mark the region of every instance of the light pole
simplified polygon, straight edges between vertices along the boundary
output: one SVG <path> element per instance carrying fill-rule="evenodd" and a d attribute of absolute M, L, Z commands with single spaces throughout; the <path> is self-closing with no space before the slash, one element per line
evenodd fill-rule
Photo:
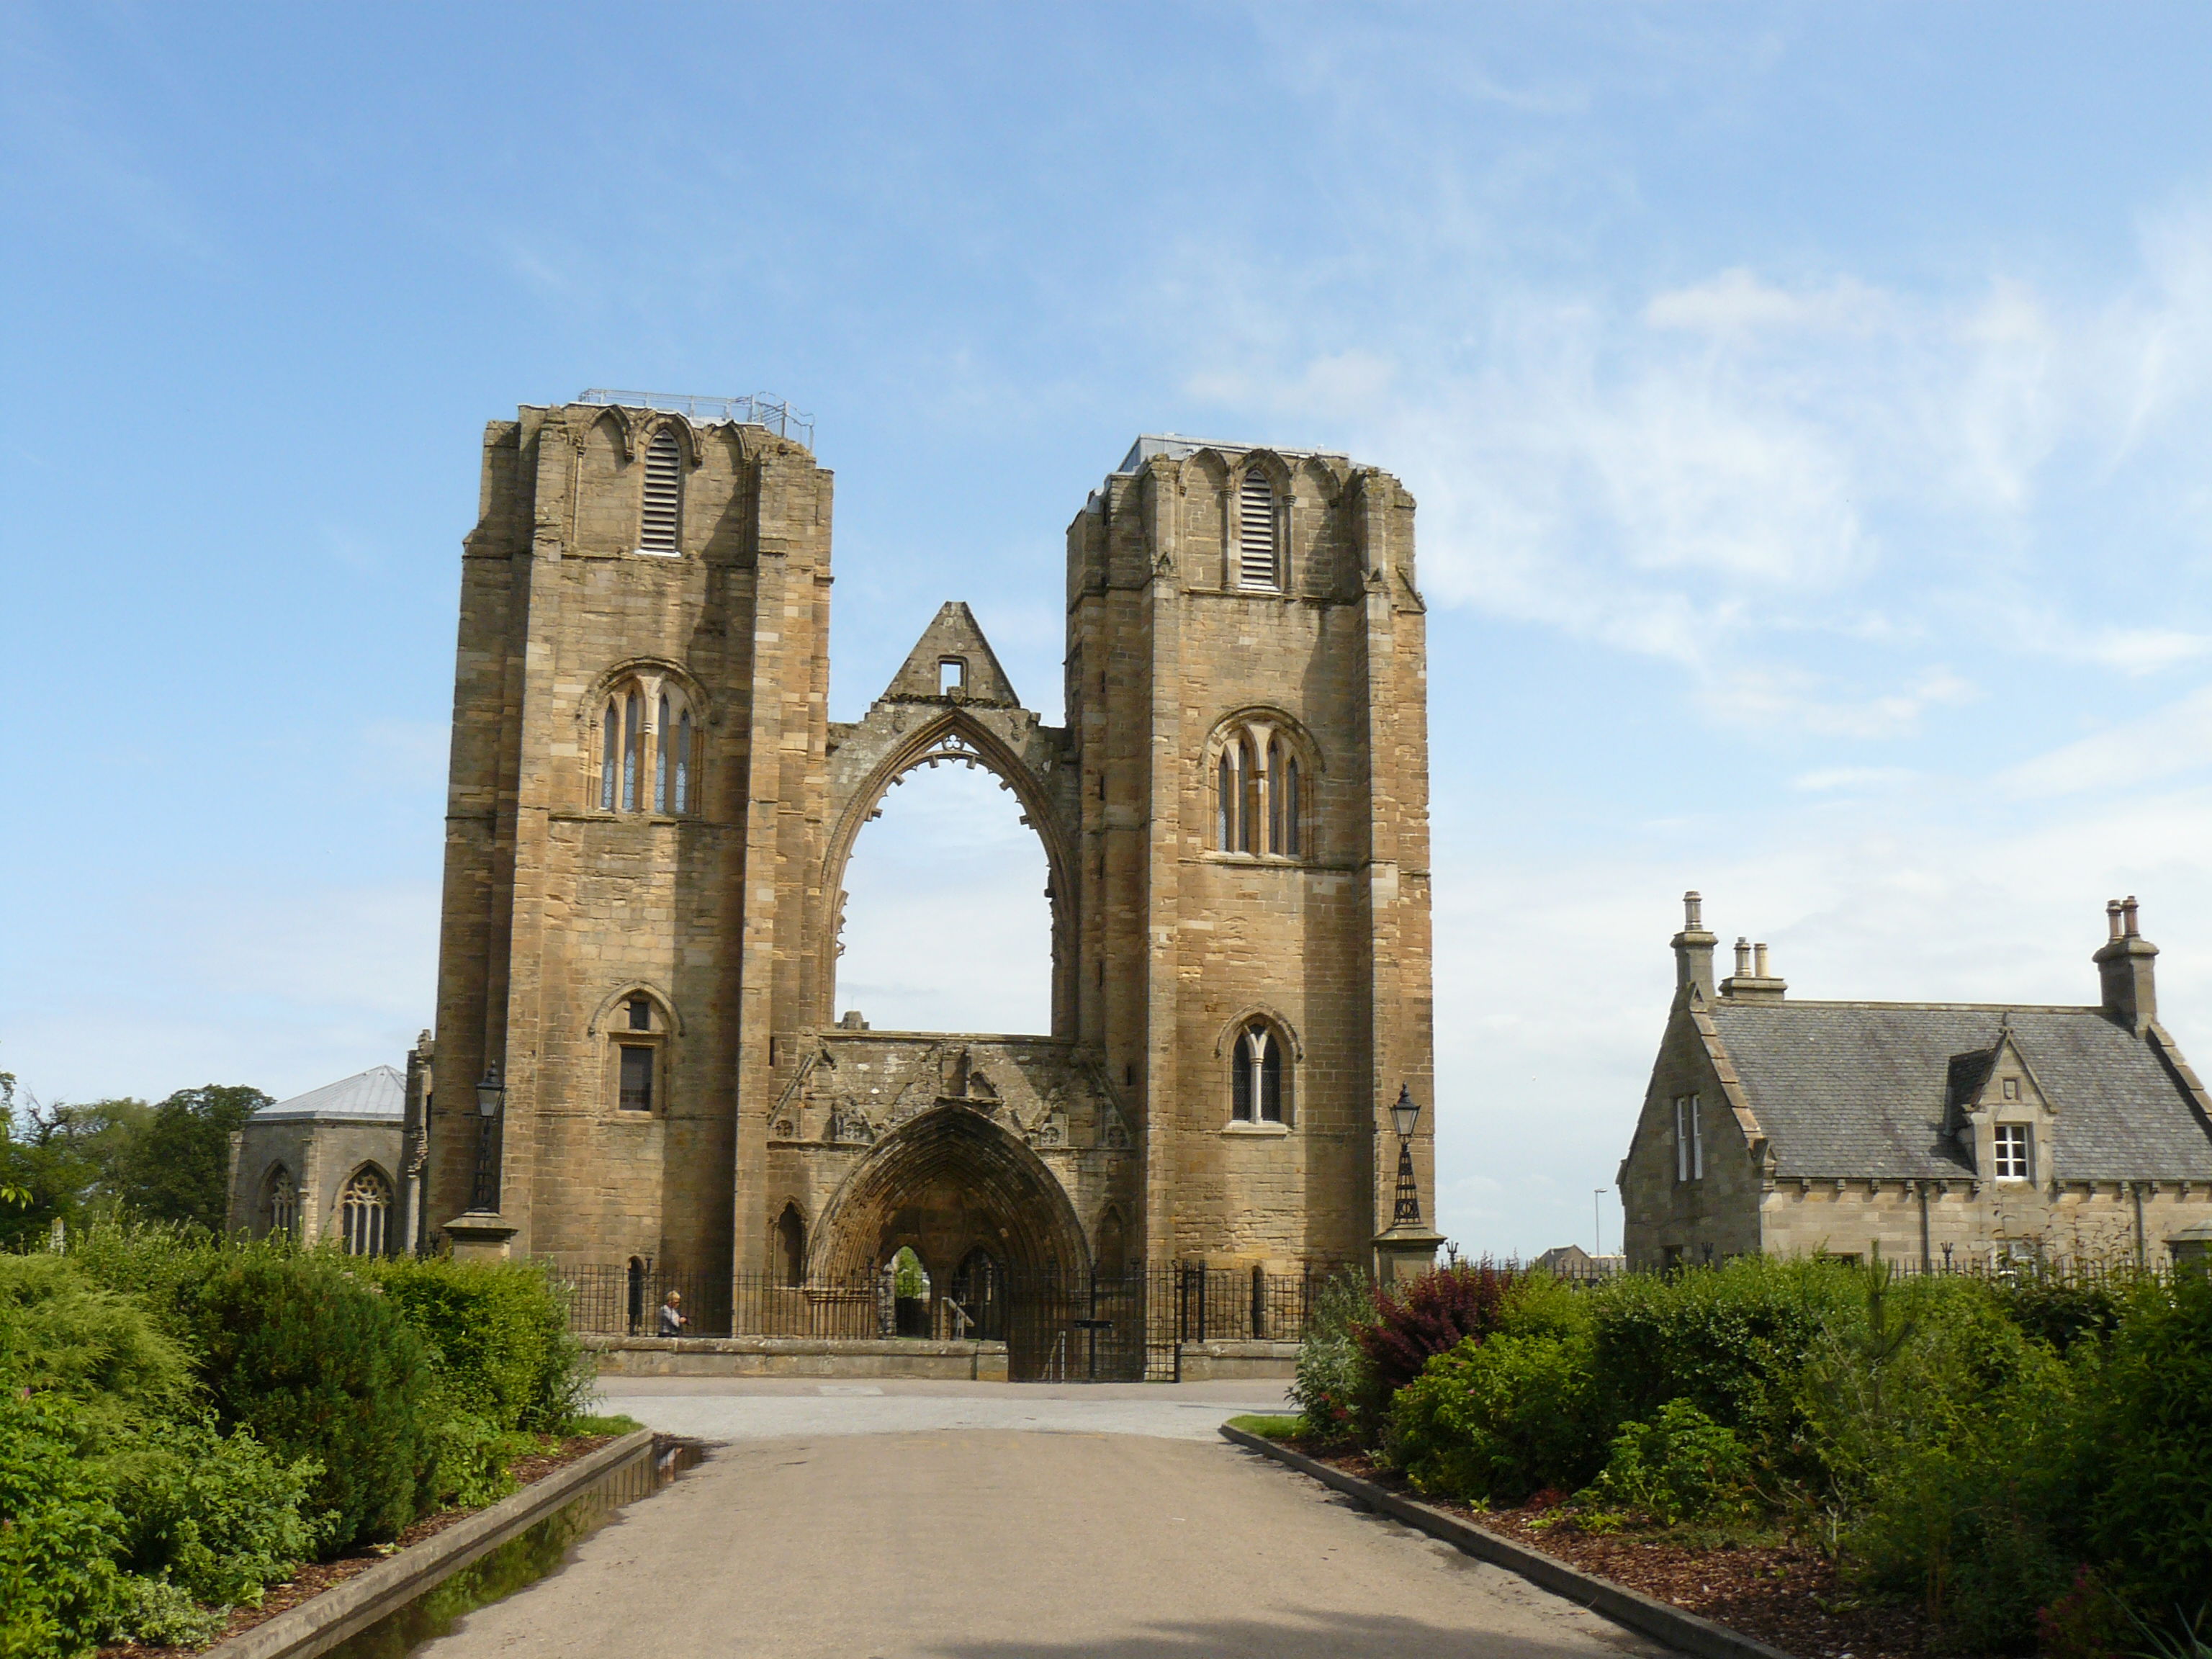
<path fill-rule="evenodd" d="M 496 1213 L 499 1205 L 499 1133 L 505 1088 L 498 1063 L 491 1063 L 476 1089 L 479 1117 L 479 1137 L 471 1210 L 486 1214 Z"/>
<path fill-rule="evenodd" d="M 1594 1255 L 1602 1256 L 1601 1204 L 1605 1188 L 1594 1189 Z"/>
<path fill-rule="evenodd" d="M 1402 1083 L 1400 1097 L 1389 1109 L 1400 1144 L 1393 1227 L 1418 1226 L 1421 1221 L 1417 1181 L 1411 1148 L 1421 1108 L 1411 1096 L 1409 1085 Z"/>

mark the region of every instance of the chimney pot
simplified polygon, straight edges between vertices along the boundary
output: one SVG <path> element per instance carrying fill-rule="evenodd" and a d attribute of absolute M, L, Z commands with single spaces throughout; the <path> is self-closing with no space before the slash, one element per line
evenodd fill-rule
<path fill-rule="evenodd" d="M 2113 899 L 2107 902 L 2106 907 L 2110 939 L 2116 940 L 2122 937 L 2122 901 Z"/>
<path fill-rule="evenodd" d="M 1761 942 L 1754 945 L 1754 976 L 1762 979 L 1770 978 L 1768 947 L 1766 943 Z"/>
<path fill-rule="evenodd" d="M 2131 894 L 2126 900 L 2111 900 L 2106 908 L 2112 936 L 2094 956 L 2100 969 L 2103 1010 L 2106 1016 L 2140 1038 L 2157 1018 L 2154 966 L 2157 947 L 2140 935 L 2137 900 Z"/>
<path fill-rule="evenodd" d="M 2138 902 L 2135 896 L 2130 895 L 2123 902 L 2121 908 L 2125 937 L 2131 938 L 2139 937 Z"/>
<path fill-rule="evenodd" d="M 1749 976 L 1751 973 L 1752 948 L 1746 937 L 1740 936 L 1735 945 L 1735 975 L 1740 977 Z"/>
<path fill-rule="evenodd" d="M 1712 953 L 1716 941 L 1713 936 L 1704 929 L 1700 894 L 1694 889 L 1684 893 L 1685 927 L 1671 941 L 1677 963 L 1677 997 L 1686 997 L 1693 990 L 1708 1000 L 1714 995 Z"/>
<path fill-rule="evenodd" d="M 1702 931 L 1702 896 L 1697 890 L 1690 890 L 1683 895 L 1685 911 L 1685 932 Z"/>

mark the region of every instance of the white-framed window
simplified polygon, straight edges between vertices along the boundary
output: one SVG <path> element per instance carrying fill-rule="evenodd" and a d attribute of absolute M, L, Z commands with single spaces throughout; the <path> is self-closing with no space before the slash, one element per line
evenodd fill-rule
<path fill-rule="evenodd" d="M 664 424 L 655 432 L 647 447 L 645 459 L 639 539 L 641 551 L 672 555 L 679 551 L 682 500 L 682 460 L 679 444 L 673 430 Z"/>
<path fill-rule="evenodd" d="M 1701 1179 L 1704 1174 L 1700 1097 L 1695 1094 L 1675 1097 L 1673 1103 L 1674 1119 L 1677 1182 Z"/>
<path fill-rule="evenodd" d="M 684 693 L 671 683 L 630 677 L 611 689 L 599 718 L 596 804 L 602 811 L 683 817 L 695 810 L 697 726 Z"/>
<path fill-rule="evenodd" d="M 1280 591 L 1284 585 L 1277 495 L 1272 481 L 1261 469 L 1255 465 L 1245 471 L 1237 489 L 1236 520 L 1237 544 L 1236 574 L 1238 586 L 1245 590 Z"/>
<path fill-rule="evenodd" d="M 2017 1123 L 2000 1123 L 1994 1127 L 1994 1174 L 1998 1180 L 2032 1180 L 2032 1126 Z"/>
<path fill-rule="evenodd" d="M 345 1253 L 358 1255 L 380 1255 L 385 1253 L 388 1214 L 392 1202 L 392 1188 L 380 1173 L 374 1168 L 363 1168 L 349 1182 L 341 1198 L 341 1231 Z"/>
<path fill-rule="evenodd" d="M 1298 743 L 1280 725 L 1261 715 L 1231 720 L 1216 734 L 1212 784 L 1214 797 L 1214 846 L 1219 851 L 1293 860 L 1304 858 L 1308 839 L 1307 769 L 1301 759 Z"/>
<path fill-rule="evenodd" d="M 1232 1123 L 1283 1125 L 1288 1121 L 1285 1042 L 1266 1019 L 1253 1019 L 1240 1030 L 1231 1051 L 1231 1102 Z"/>

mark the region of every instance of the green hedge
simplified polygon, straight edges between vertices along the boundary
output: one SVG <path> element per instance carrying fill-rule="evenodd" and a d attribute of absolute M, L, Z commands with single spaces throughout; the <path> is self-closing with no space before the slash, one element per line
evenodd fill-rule
<path fill-rule="evenodd" d="M 0 1654 L 74 1654 L 124 1635 L 155 1643 L 196 1644 L 220 1626 L 223 1606 L 251 1601 L 304 1559 L 395 1534 L 428 1508 L 490 1500 L 511 1486 L 507 1464 L 570 1425 L 591 1387 L 578 1346 L 566 1331 L 560 1286 L 535 1266 L 355 1259 L 276 1241 L 223 1240 L 185 1227 L 111 1225 L 88 1230 L 66 1255 L 0 1254 Z"/>
<path fill-rule="evenodd" d="M 1468 1335 L 1383 1401 L 1374 1449 L 1425 1491 L 1512 1503 L 1547 1487 L 1571 1492 L 1587 1524 L 1792 1527 L 1820 1541 L 1870 1590 L 1918 1600 L 1958 1651 L 2026 1651 L 2045 1632 L 2100 1628 L 2110 1650 L 2131 1647 L 2130 1613 L 2173 1632 L 2212 1597 L 2212 1278 L 2200 1273 L 2087 1284 L 2052 1278 L 1895 1277 L 1881 1267 L 1750 1259 L 1662 1276 L 1630 1275 L 1583 1288 L 1531 1274 L 1506 1287 L 1492 1330 Z M 1309 1414 L 1375 1382 L 1347 1367 L 1344 1310 L 1330 1306 L 1301 1352 L 1299 1396 Z"/>

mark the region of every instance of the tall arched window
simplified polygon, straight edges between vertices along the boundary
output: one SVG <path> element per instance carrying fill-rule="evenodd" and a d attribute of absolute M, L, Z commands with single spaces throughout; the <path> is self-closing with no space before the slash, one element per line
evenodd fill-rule
<path fill-rule="evenodd" d="M 1278 590 L 1282 586 L 1275 493 L 1270 478 L 1256 465 L 1245 471 L 1237 492 L 1237 584 L 1244 589 Z"/>
<path fill-rule="evenodd" d="M 602 736 L 603 754 L 600 791 L 600 808 L 611 812 L 617 806 L 621 744 L 621 721 L 619 704 L 611 698 L 605 712 Z"/>
<path fill-rule="evenodd" d="M 386 1250 L 386 1221 L 392 1200 L 391 1186 L 374 1168 L 363 1168 L 349 1181 L 341 1198 L 341 1222 L 343 1247 L 347 1254 L 360 1255 L 381 1255 Z"/>
<path fill-rule="evenodd" d="M 668 554 L 678 552 L 682 495 L 681 454 L 674 430 L 665 425 L 654 433 L 646 453 L 639 546 L 644 551 Z"/>
<path fill-rule="evenodd" d="M 1267 1021 L 1255 1019 L 1241 1030 L 1232 1054 L 1231 1116 L 1235 1122 L 1279 1125 L 1286 1121 L 1284 1080 L 1284 1042 Z"/>
<path fill-rule="evenodd" d="M 689 811 L 689 775 L 692 747 L 692 716 L 686 708 L 678 715 L 675 729 L 674 787 L 672 811 L 674 815 L 682 816 Z"/>
<path fill-rule="evenodd" d="M 641 744 L 643 739 L 641 700 L 637 691 L 633 689 L 623 700 L 623 732 L 622 796 L 622 810 L 631 812 L 638 809 L 637 789 Z"/>
<path fill-rule="evenodd" d="M 696 793 L 697 723 L 684 692 L 676 682 L 653 674 L 622 679 L 610 692 L 600 720 L 596 802 L 600 811 L 683 817 L 692 810 Z"/>
<path fill-rule="evenodd" d="M 297 1190 L 295 1182 L 286 1167 L 280 1164 L 270 1170 L 264 1183 L 264 1208 L 266 1224 L 265 1231 L 270 1235 L 295 1236 L 297 1228 Z"/>
<path fill-rule="evenodd" d="M 1290 724 L 1280 716 L 1257 714 L 1231 719 L 1217 734 L 1213 770 L 1215 847 L 1222 852 L 1294 860 L 1304 858 L 1307 848 L 1305 779 L 1310 768 L 1301 754 L 1303 745 Z"/>

